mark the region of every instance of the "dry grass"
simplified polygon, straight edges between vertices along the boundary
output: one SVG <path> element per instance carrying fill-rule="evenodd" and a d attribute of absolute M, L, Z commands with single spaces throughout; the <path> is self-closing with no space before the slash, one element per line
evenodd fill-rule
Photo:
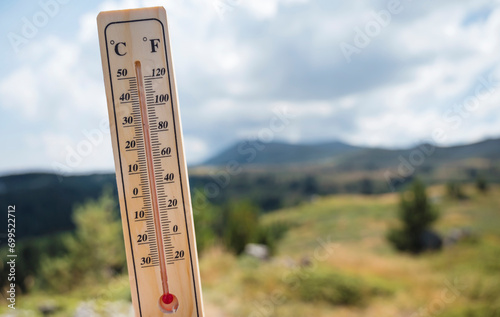
<path fill-rule="evenodd" d="M 494 287 L 496 281 L 500 281 L 500 272 L 484 266 L 500 249 L 500 209 L 500 190 L 496 187 L 486 196 L 477 195 L 473 187 L 465 188 L 470 198 L 466 201 L 451 201 L 444 197 L 444 186 L 437 186 L 430 189 L 430 193 L 435 199 L 442 215 L 435 227 L 444 234 L 451 228 L 469 227 L 478 234 L 479 240 L 475 243 L 462 243 L 438 253 L 425 254 L 418 257 L 394 252 L 386 242 L 384 236 L 388 227 L 397 223 L 394 219 L 397 209 L 398 195 L 362 196 L 350 195 L 322 198 L 313 202 L 267 215 L 264 222 L 284 221 L 291 223 L 293 227 L 281 242 L 277 255 L 271 262 L 261 263 L 244 258 L 236 259 L 218 248 L 204 255 L 202 262 L 202 278 L 207 299 L 214 300 L 227 316 L 331 316 L 346 317 L 369 316 L 411 316 L 416 313 L 426 316 L 496 316 L 497 292 L 500 296 L 500 287 Z M 379 285 L 383 288 L 395 291 L 391 294 L 369 296 L 367 304 L 351 306 L 333 305 L 323 301 L 315 302 L 297 301 L 284 281 L 287 272 L 298 272 L 307 275 L 316 270 L 316 266 L 345 276 L 358 278 L 368 285 Z M 295 266 L 304 257 L 314 258 L 318 251 L 325 252 L 318 240 L 322 239 L 333 252 L 326 258 L 316 259 L 314 268 L 299 268 Z M 462 287 L 456 291 L 459 297 L 453 298 L 453 293 L 449 293 L 454 280 Z M 274 293 L 283 295 L 283 300 L 273 304 L 271 298 Z"/>
<path fill-rule="evenodd" d="M 442 234 L 455 227 L 469 227 L 478 236 L 475 240 L 458 244 L 441 252 L 424 254 L 417 257 L 395 252 L 387 243 L 384 237 L 388 228 L 396 224 L 398 195 L 363 196 L 349 195 L 320 198 L 300 206 L 267 214 L 263 220 L 266 224 L 279 221 L 291 224 L 291 228 L 279 244 L 276 256 L 271 261 L 262 262 L 246 257 L 237 257 L 217 247 L 206 251 L 202 256 L 200 266 L 207 317 L 315 316 L 320 317 L 443 316 L 448 317 L 473 316 L 500 317 L 500 187 L 494 187 L 487 196 L 477 194 L 472 185 L 464 189 L 470 199 L 463 201 L 452 201 L 444 196 L 445 186 L 436 186 L 429 190 L 442 215 L 435 227 Z M 50 299 L 63 303 L 67 309 L 57 316 L 67 316 L 83 299 L 107 287 L 101 286 L 55 297 L 36 293 L 19 299 L 20 308 L 36 310 L 36 303 Z M 128 286 L 124 277 L 112 285 L 113 294 L 109 300 L 114 301 L 128 297 Z M 350 304 L 336 304 L 337 292 L 343 290 L 342 285 L 349 287 L 360 300 Z M 299 295 L 309 291 L 321 293 L 325 300 L 306 300 Z M 323 277 L 331 280 L 330 287 L 316 288 L 313 282 Z M 300 261 L 305 258 L 313 260 L 313 266 L 300 267 Z M 449 286 L 454 283 L 458 285 L 451 291 Z"/>

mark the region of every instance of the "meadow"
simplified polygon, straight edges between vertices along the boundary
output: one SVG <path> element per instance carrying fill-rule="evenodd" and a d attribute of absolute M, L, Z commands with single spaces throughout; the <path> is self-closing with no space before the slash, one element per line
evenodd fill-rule
<path fill-rule="evenodd" d="M 359 316 L 443 316 L 447 317 L 470 316 L 492 317 L 500 315 L 500 186 L 492 186 L 486 194 L 479 193 L 473 185 L 463 188 L 468 199 L 460 200 L 447 198 L 445 187 L 439 185 L 428 188 L 428 194 L 442 215 L 433 228 L 445 237 L 456 228 L 468 228 L 469 236 L 455 244 L 444 247 L 441 251 L 413 255 L 397 252 L 388 243 L 385 236 L 388 229 L 398 225 L 397 214 L 399 194 L 395 193 L 379 195 L 343 195 L 316 197 L 295 207 L 264 214 L 260 220 L 265 224 L 286 223 L 290 228 L 276 246 L 272 257 L 266 262 L 245 255 L 237 256 L 217 244 L 204 250 L 200 258 L 205 307 L 207 316 L 328 316 L 350 317 Z M 49 292 L 36 287 L 29 294 L 18 297 L 15 316 L 41 316 L 45 306 L 54 307 L 54 316 L 81 316 L 91 311 L 104 316 L 128 316 L 130 312 L 128 279 L 124 273 L 110 279 L 105 283 L 85 283 L 80 287 L 64 292 Z M 0 309 L 4 316 L 12 316 L 4 301 Z"/>

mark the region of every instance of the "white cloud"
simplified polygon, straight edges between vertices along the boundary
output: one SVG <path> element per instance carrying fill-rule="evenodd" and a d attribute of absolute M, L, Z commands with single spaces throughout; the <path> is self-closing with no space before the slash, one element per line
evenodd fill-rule
<path fill-rule="evenodd" d="M 38 86 L 37 77 L 33 71 L 28 66 L 23 66 L 18 69 L 7 76 L 4 80 L 0 82 L 0 94 L 3 107 L 20 111 L 25 116 L 29 118 L 33 118 L 37 115 L 40 102 L 39 90 Z"/>
<path fill-rule="evenodd" d="M 31 142 L 29 143 L 33 144 L 41 141 L 45 150 L 47 157 L 48 158 L 57 162 L 64 162 L 65 158 L 66 158 L 65 147 L 73 143 L 73 139 L 68 136 L 49 132 L 50 133 L 44 133 L 38 136 L 31 136 L 30 138 Z"/>
<path fill-rule="evenodd" d="M 100 119 L 107 118 L 95 18 L 99 10 L 114 10 L 144 6 L 166 5 L 182 114 L 188 161 L 198 161 L 240 138 L 248 138 L 269 126 L 274 107 L 285 105 L 298 115 L 276 138 L 297 142 L 341 139 L 361 145 L 388 146 L 406 146 L 431 136 L 433 129 L 443 125 L 443 113 L 472 94 L 479 79 L 500 66 L 500 8 L 491 7 L 489 14 L 471 21 L 471 14 L 491 5 L 487 0 L 467 4 L 450 0 L 432 3 L 430 1 L 406 2 L 402 13 L 392 18 L 392 22 L 348 65 L 338 46 L 342 41 L 352 40 L 356 27 L 362 27 L 373 18 L 372 13 L 384 8 L 384 1 L 333 2 L 300 0 L 221 1 L 232 6 L 222 22 L 211 1 L 187 0 L 145 0 L 104 1 L 97 9 L 84 12 L 78 19 L 79 31 L 69 41 L 58 34 L 41 34 L 31 41 L 30 50 L 25 50 L 18 56 L 19 66 L 0 78 L 0 106 L 29 120 L 44 120 L 45 161 L 53 160 L 64 152 L 66 145 L 75 146 L 82 138 L 81 130 L 96 128 Z M 466 118 L 460 128 L 449 132 L 448 143 L 476 140 L 483 136 L 500 135 L 498 106 L 500 94 L 496 92 Z M 109 143 L 96 151 L 95 159 L 106 163 L 99 165 L 90 159 L 78 168 L 87 169 L 108 164 L 112 171 L 112 161 L 108 155 L 101 157 L 96 154 L 101 151 L 110 153 Z"/>
<path fill-rule="evenodd" d="M 184 137 L 184 146 L 186 157 L 190 157 L 190 163 L 201 163 L 207 156 L 211 154 L 209 149 L 206 143 L 202 138 L 192 136 Z"/>
<path fill-rule="evenodd" d="M 249 1 L 239 0 L 241 1 L 236 1 L 241 3 L 244 8 L 249 10 L 253 15 L 259 19 L 266 19 L 273 18 L 276 14 L 278 10 L 278 0 L 257 0 Z"/>

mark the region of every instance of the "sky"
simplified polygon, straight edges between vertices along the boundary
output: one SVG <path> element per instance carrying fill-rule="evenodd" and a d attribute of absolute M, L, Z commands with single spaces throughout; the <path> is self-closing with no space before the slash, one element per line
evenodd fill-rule
<path fill-rule="evenodd" d="M 129 0 L 46 0 L 4 1 L 0 4 L 0 131 L 1 139 L 0 174 L 34 171 L 62 172 L 71 174 L 114 171 L 96 22 L 99 11 L 163 5 L 167 11 L 180 105 L 187 164 L 197 164 L 240 140 L 281 141 L 296 143 L 316 143 L 340 140 L 355 145 L 392 148 L 410 147 L 422 142 L 430 142 L 440 146 L 468 143 L 500 136 L 500 1 L 488 0 L 463 1 L 397 0 L 382 1 L 298 0 L 179 0 L 162 1 Z"/>

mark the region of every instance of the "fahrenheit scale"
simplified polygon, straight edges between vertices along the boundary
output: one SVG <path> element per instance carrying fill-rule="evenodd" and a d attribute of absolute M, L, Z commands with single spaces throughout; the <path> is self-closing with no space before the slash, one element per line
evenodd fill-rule
<path fill-rule="evenodd" d="M 101 12 L 98 17 L 99 36 L 116 172 L 132 297 L 136 316 L 153 317 L 169 314 L 185 317 L 204 316 L 187 171 L 183 147 L 180 118 L 165 9 L 161 7 L 141 9 Z"/>

